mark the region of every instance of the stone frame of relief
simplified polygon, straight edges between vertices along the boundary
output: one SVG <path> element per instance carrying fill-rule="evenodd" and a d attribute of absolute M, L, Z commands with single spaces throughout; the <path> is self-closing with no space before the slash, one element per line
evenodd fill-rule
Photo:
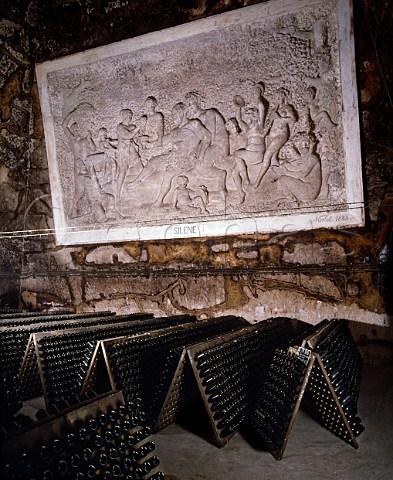
<path fill-rule="evenodd" d="M 360 226 L 365 225 L 351 2 L 344 0 L 272 0 L 266 2 L 39 64 L 36 68 L 44 126 L 57 243 L 64 245 L 138 240 L 217 236 Z"/>

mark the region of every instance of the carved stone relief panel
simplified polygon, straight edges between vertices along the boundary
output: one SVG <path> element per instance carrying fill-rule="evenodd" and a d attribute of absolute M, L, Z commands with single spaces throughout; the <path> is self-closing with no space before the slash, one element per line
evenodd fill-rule
<path fill-rule="evenodd" d="M 36 65 L 48 156 L 57 242 L 61 244 L 92 243 L 147 239 L 205 236 L 363 225 L 363 205 L 358 117 L 350 2 L 342 0 L 272 0 L 268 2 Z"/>

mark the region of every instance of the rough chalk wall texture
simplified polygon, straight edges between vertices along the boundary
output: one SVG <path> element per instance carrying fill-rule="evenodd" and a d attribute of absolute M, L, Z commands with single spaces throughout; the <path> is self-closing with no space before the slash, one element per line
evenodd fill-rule
<path fill-rule="evenodd" d="M 277 235 L 233 236 L 210 239 L 192 239 L 59 248 L 50 233 L 53 224 L 47 164 L 38 94 L 34 74 L 35 63 L 55 58 L 259 2 L 243 0 L 137 0 L 69 0 L 65 1 L 3 0 L 0 13 L 0 88 L 0 220 L 2 235 L 0 239 L 0 301 L 7 302 L 12 293 L 21 291 L 21 306 L 40 309 L 56 306 L 71 306 L 80 311 L 111 309 L 118 311 L 150 311 L 157 314 L 191 312 L 203 317 L 225 313 L 237 313 L 254 322 L 275 315 L 295 316 L 313 322 L 326 317 L 346 317 L 357 321 L 384 324 L 391 309 L 387 294 L 389 283 L 383 250 L 392 234 L 393 215 L 392 110 L 392 67 L 390 57 L 393 9 L 391 0 L 376 2 L 365 0 L 354 0 L 356 50 L 357 58 L 367 222 L 364 228 L 337 231 L 319 230 L 294 234 L 283 232 Z M 31 235 L 14 233 L 31 231 Z"/>

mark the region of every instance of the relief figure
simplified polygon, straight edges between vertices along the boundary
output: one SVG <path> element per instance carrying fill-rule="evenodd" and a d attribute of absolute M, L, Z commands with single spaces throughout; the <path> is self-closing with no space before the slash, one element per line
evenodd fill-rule
<path fill-rule="evenodd" d="M 147 149 L 153 146 L 161 146 L 164 133 L 164 115 L 156 110 L 158 104 L 157 99 L 153 96 L 149 96 L 145 101 L 145 110 L 143 118 L 144 120 L 144 124 L 140 131 L 137 141 L 142 149 Z"/>
<path fill-rule="evenodd" d="M 196 92 L 190 92 L 186 94 L 187 118 L 190 120 L 199 120 L 210 133 L 211 135 L 211 142 L 205 154 L 204 159 L 207 166 L 214 166 L 221 167 L 223 161 L 225 165 L 225 159 L 229 153 L 229 137 L 225 125 L 225 120 L 221 113 L 216 108 L 202 109 L 200 95 Z"/>
<path fill-rule="evenodd" d="M 96 149 L 96 153 L 103 153 L 105 156 L 105 162 L 102 166 L 99 172 L 97 172 L 100 184 L 104 188 L 105 185 L 113 184 L 116 181 L 118 168 L 117 161 L 117 140 L 108 138 L 108 130 L 104 127 L 101 127 L 98 131 L 98 137 L 95 141 Z"/>
<path fill-rule="evenodd" d="M 200 213 L 208 213 L 206 206 L 208 202 L 208 192 L 206 186 L 202 185 L 196 190 L 188 188 L 189 178 L 185 175 L 179 175 L 175 180 L 176 188 L 175 186 L 173 197 L 173 207 L 178 210 L 188 213 L 192 213 L 197 210 Z"/>
<path fill-rule="evenodd" d="M 73 204 L 71 210 L 70 217 L 73 218 L 77 217 L 83 214 L 80 208 L 80 202 L 85 195 L 90 205 L 88 183 L 92 181 L 92 174 L 91 169 L 86 162 L 86 159 L 88 155 L 95 152 L 95 146 L 90 132 L 86 135 L 82 134 L 81 129 L 78 123 L 73 120 L 73 112 L 72 112 L 66 116 L 62 123 L 63 129 L 69 141 L 74 159 L 74 191 Z"/>
<path fill-rule="evenodd" d="M 186 115 L 186 106 L 182 103 L 178 103 L 172 108 L 172 113 L 174 128 L 162 137 L 162 153 L 150 159 L 136 179 L 129 185 L 135 189 L 145 179 L 156 172 L 162 172 L 163 176 L 158 196 L 154 203 L 157 205 L 163 204 L 165 199 L 171 188 L 173 179 L 177 176 L 182 174 L 193 165 L 202 164 L 205 153 L 211 142 L 211 134 L 198 119 L 189 120 Z"/>
<path fill-rule="evenodd" d="M 240 196 L 240 203 L 244 202 L 246 194 L 245 186 L 249 186 L 252 180 L 257 174 L 259 167 L 262 163 L 265 151 L 265 136 L 267 132 L 265 128 L 266 106 L 266 102 L 263 96 L 264 92 L 264 88 L 263 84 L 257 84 L 255 90 L 257 94 L 257 107 L 245 107 L 245 103 L 244 98 L 238 95 L 234 97 L 234 101 L 239 110 L 238 115 L 238 122 L 245 138 L 246 144 L 244 148 L 241 148 L 234 152 L 235 165 L 235 169 L 233 173 L 233 177 L 236 188 Z"/>
<path fill-rule="evenodd" d="M 238 121 L 235 117 L 230 117 L 227 121 L 225 125 L 228 132 L 229 138 L 229 155 L 232 156 L 237 150 L 244 149 L 247 144 L 247 139 L 245 133 L 241 128 Z"/>
<path fill-rule="evenodd" d="M 311 86 L 306 89 L 306 101 L 308 101 L 308 113 L 310 119 L 316 127 L 321 123 L 323 124 L 325 128 L 329 128 L 337 126 L 333 121 L 328 111 L 319 105 L 320 103 L 317 97 L 317 88 Z"/>
<path fill-rule="evenodd" d="M 238 120 L 234 117 L 232 117 L 227 120 L 225 125 L 228 132 L 229 138 L 229 154 L 226 160 L 225 168 L 228 173 L 227 180 L 227 190 L 236 190 L 235 183 L 235 176 L 237 175 L 234 156 L 235 152 L 246 147 L 247 141 L 245 134 L 245 132 L 241 130 Z"/>
<path fill-rule="evenodd" d="M 86 188 L 88 192 L 88 196 L 92 207 L 91 212 L 93 219 L 98 222 L 103 222 L 115 219 L 114 210 L 115 210 L 116 184 L 114 177 L 105 176 L 111 166 L 110 163 L 111 162 L 105 154 L 101 152 L 88 155 L 85 162 L 91 174 L 88 182 L 86 182 Z M 108 181 L 110 177 L 112 180 Z"/>
<path fill-rule="evenodd" d="M 98 190 L 98 195 L 101 199 L 100 204 L 103 211 L 101 217 L 105 217 L 109 210 L 114 210 L 116 206 L 117 182 L 118 173 L 117 156 L 117 140 L 109 138 L 106 127 L 101 127 L 98 131 L 98 137 L 95 141 L 96 151 L 95 155 L 89 155 L 87 159 L 92 164 L 92 173 L 94 174 L 93 183 L 94 190 Z"/>
<path fill-rule="evenodd" d="M 315 135 L 302 132 L 296 135 L 290 143 L 283 147 L 282 152 L 284 157 L 279 166 L 272 166 L 273 173 L 276 178 L 273 181 L 277 187 L 279 199 L 290 202 L 296 201 L 299 204 L 303 202 L 311 201 L 316 199 L 321 191 L 322 181 L 322 174 L 320 157 L 315 152 L 316 142 Z"/>
<path fill-rule="evenodd" d="M 127 173 L 132 167 L 134 175 L 138 175 L 142 169 L 143 165 L 134 139 L 140 129 L 132 122 L 133 116 L 133 112 L 129 109 L 124 109 L 120 111 L 122 121 L 117 126 L 118 151 L 117 155 L 118 173 L 117 181 L 116 204 L 117 206 L 120 201 L 121 193 Z"/>
<path fill-rule="evenodd" d="M 289 140 L 291 133 L 291 129 L 296 122 L 297 122 L 298 116 L 296 111 L 292 105 L 288 103 L 288 91 L 282 87 L 279 91 L 279 103 L 269 114 L 268 124 L 267 128 L 268 130 L 266 138 L 266 149 L 261 167 L 253 187 L 257 188 L 271 165 L 279 165 L 278 157 L 281 147 Z"/>
<path fill-rule="evenodd" d="M 328 114 L 331 121 L 334 126 L 338 125 L 341 114 L 341 107 L 336 84 L 337 82 L 332 65 L 331 57 L 328 51 L 323 52 L 319 52 L 316 56 L 318 64 L 318 74 L 317 78 L 308 78 L 307 83 L 314 89 L 309 92 L 310 102 L 315 102 L 314 108 L 318 111 L 325 110 Z"/>

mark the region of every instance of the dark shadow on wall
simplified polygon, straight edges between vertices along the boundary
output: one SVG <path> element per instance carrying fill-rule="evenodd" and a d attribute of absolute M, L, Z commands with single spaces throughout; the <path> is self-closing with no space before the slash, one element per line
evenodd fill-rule
<path fill-rule="evenodd" d="M 19 290 L 15 290 L 2 294 L 0 294 L 0 310 L 1 308 L 10 309 L 15 309 L 19 308 Z"/>

